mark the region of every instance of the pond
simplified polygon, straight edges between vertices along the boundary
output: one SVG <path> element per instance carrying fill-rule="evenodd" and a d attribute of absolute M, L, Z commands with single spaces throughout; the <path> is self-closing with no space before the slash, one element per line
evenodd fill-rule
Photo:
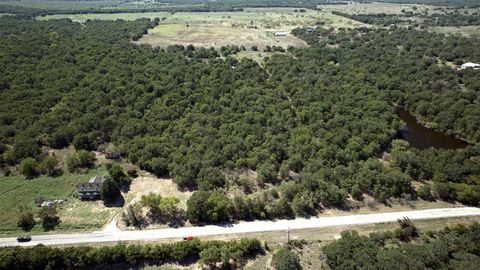
<path fill-rule="evenodd" d="M 409 142 L 410 146 L 420 149 L 424 149 L 432 147 L 436 148 L 451 149 L 455 149 L 464 148 L 469 145 L 464 141 L 448 135 L 429 129 L 418 123 L 416 119 L 408 112 L 402 109 L 399 109 L 398 112 L 400 118 L 406 125 L 401 128 L 398 133 L 399 138 L 405 140 Z"/>

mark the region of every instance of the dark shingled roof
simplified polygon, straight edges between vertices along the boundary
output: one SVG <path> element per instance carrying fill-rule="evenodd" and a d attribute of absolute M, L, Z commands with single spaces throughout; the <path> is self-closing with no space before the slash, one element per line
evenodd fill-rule
<path fill-rule="evenodd" d="M 103 184 L 103 182 L 101 183 L 79 183 L 77 186 L 77 191 L 81 193 L 84 192 L 100 192 L 102 188 Z"/>

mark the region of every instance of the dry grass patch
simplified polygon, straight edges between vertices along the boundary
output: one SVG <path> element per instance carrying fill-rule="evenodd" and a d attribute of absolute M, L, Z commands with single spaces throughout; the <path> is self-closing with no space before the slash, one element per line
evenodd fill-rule
<path fill-rule="evenodd" d="M 181 191 L 172 179 L 161 178 L 157 178 L 152 176 L 140 176 L 132 181 L 132 184 L 128 193 L 125 199 L 127 204 L 136 202 L 140 200 L 142 196 L 150 193 L 154 193 L 159 194 L 163 196 L 172 196 L 178 198 L 180 201 L 180 207 L 186 211 L 186 202 L 193 192 L 186 191 Z"/>
<path fill-rule="evenodd" d="M 172 24 L 162 24 L 149 31 L 149 34 L 143 37 L 136 43 L 141 44 L 149 44 L 154 46 L 165 47 L 172 45 L 179 44 L 186 45 L 191 44 L 197 47 L 214 47 L 218 48 L 222 46 L 231 45 L 245 46 L 246 48 L 250 48 L 255 45 L 262 51 L 267 45 L 274 46 L 281 46 L 285 48 L 289 46 L 302 47 L 308 46 L 304 41 L 292 35 L 284 37 L 274 37 L 275 29 L 264 29 L 238 28 L 222 25 L 194 25 Z"/>

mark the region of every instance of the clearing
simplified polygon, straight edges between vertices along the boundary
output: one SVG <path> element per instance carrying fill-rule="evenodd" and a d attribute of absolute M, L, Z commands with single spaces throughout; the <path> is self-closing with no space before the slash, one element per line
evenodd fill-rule
<path fill-rule="evenodd" d="M 289 46 L 300 47 L 306 47 L 307 45 L 304 41 L 292 35 L 284 37 L 274 37 L 275 29 L 261 29 L 233 28 L 229 26 L 201 25 L 186 26 L 179 24 L 171 24 L 169 25 L 161 25 L 151 30 L 148 35 L 144 36 L 137 44 L 149 44 L 154 46 L 165 47 L 170 45 L 181 44 L 186 45 L 191 44 L 197 47 L 218 47 L 230 45 L 242 45 L 249 49 L 253 46 L 257 46 L 260 51 L 268 45 L 273 46 L 281 46 L 285 48 Z"/>
<path fill-rule="evenodd" d="M 209 47 L 220 47 L 226 45 L 243 45 L 248 49 L 252 46 L 256 46 L 261 50 L 266 46 L 281 46 L 285 48 L 289 46 L 302 47 L 308 46 L 304 41 L 290 34 L 285 37 L 275 37 L 274 33 L 282 31 L 288 32 L 295 28 L 300 27 L 313 26 L 320 23 L 323 27 L 347 28 L 358 27 L 367 25 L 344 17 L 331 14 L 331 10 L 311 10 L 307 9 L 303 12 L 299 12 L 299 9 L 291 8 L 246 8 L 240 12 L 178 12 L 174 13 L 158 12 L 103 14 L 66 14 L 50 15 L 36 18 L 42 20 L 68 18 L 82 23 L 89 19 L 108 20 L 122 19 L 127 20 L 134 20 L 140 18 L 159 18 L 163 19 L 160 24 L 135 43 L 164 47 L 175 44 L 179 44 Z"/>
<path fill-rule="evenodd" d="M 93 229 L 98 229 L 111 218 L 111 214 L 114 209 L 104 207 L 102 203 L 90 202 L 83 202 L 74 197 L 75 190 L 78 183 L 85 182 L 95 175 L 106 175 L 106 170 L 102 169 L 94 169 L 83 175 L 70 174 L 66 170 L 62 176 L 54 177 L 41 176 L 34 179 L 27 180 L 22 176 L 15 176 L 1 177 L 0 195 L 0 235 L 6 235 L 17 234 L 21 232 L 20 228 L 16 225 L 18 218 L 19 206 L 24 206 L 32 208 L 35 212 L 38 208 L 35 204 L 35 199 L 42 198 L 49 200 L 59 199 L 66 201 L 58 207 L 58 212 L 62 223 L 55 229 L 58 231 L 63 231 Z M 32 233 L 39 233 L 43 232 L 42 227 L 38 225 L 33 228 Z"/>

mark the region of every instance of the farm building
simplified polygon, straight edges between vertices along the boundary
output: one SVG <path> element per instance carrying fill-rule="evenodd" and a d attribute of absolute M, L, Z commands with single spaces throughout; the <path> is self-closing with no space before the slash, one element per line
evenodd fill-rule
<path fill-rule="evenodd" d="M 480 70 L 480 64 L 473 63 L 471 62 L 467 62 L 469 63 L 465 63 L 461 65 L 461 69 L 466 69 L 471 68 L 475 70 Z"/>
<path fill-rule="evenodd" d="M 288 32 L 276 32 L 275 31 L 274 36 L 278 37 L 283 36 L 287 36 L 288 34 Z"/>
<path fill-rule="evenodd" d="M 105 177 L 96 175 L 98 176 L 93 177 L 86 183 L 79 183 L 77 186 L 77 194 L 80 199 L 85 200 L 91 200 L 100 199 L 101 195 L 101 191 L 105 180 Z"/>

